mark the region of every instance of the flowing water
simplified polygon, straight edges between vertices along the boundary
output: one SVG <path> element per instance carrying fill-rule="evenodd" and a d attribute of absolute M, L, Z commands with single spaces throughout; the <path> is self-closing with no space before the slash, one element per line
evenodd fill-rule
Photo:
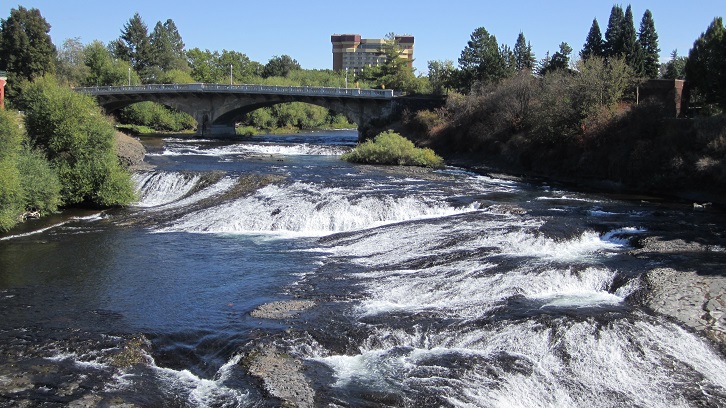
<path fill-rule="evenodd" d="M 134 174 L 141 200 L 129 209 L 95 212 L 71 212 L 28 224 L 0 239 L 0 406 L 85 406 L 108 406 L 261 407 L 281 404 L 248 369 L 250 350 L 271 344 L 287 359 L 297 360 L 318 406 L 661 407 L 726 405 L 726 359 L 712 344 L 694 332 L 641 306 L 645 270 L 678 262 L 683 255 L 649 260 L 631 256 L 632 243 L 644 236 L 677 236 L 685 230 L 706 231 L 721 237 L 723 215 L 695 213 L 684 205 L 627 200 L 569 191 L 541 183 L 479 175 L 453 167 L 438 171 L 350 165 L 338 157 L 355 143 L 356 131 L 333 131 L 290 136 L 263 136 L 238 142 L 175 138 L 147 138 L 148 162 L 157 167 Z M 316 306 L 280 320 L 253 317 L 250 312 L 261 304 L 292 299 L 313 300 Z"/>

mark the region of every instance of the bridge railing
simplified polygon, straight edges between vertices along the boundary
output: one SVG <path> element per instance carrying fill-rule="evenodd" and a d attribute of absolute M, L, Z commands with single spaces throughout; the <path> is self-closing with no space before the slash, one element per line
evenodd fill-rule
<path fill-rule="evenodd" d="M 292 95 L 350 97 L 375 98 L 389 99 L 401 95 L 389 89 L 369 89 L 299 86 L 281 86 L 240 84 L 242 85 L 194 83 L 192 84 L 161 84 L 134 86 L 108 86 L 75 88 L 76 91 L 87 93 L 94 95 L 111 94 L 146 93 L 171 92 L 199 92 L 222 93 L 246 93 Z"/>

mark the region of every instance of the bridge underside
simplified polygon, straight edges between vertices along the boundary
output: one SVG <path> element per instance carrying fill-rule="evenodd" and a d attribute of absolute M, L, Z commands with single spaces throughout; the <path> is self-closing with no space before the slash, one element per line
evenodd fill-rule
<path fill-rule="evenodd" d="M 266 94 L 212 93 L 178 92 L 180 93 L 165 92 L 163 93 L 137 93 L 96 95 L 100 104 L 108 113 L 132 104 L 145 101 L 156 102 L 190 114 L 197 121 L 197 136 L 227 136 L 235 134 L 235 125 L 245 114 L 260 108 L 288 102 L 302 102 L 320 106 L 344 115 L 348 120 L 357 125 L 359 133 L 359 139 L 364 140 L 369 129 L 391 118 L 396 111 L 396 103 L 389 99 L 370 99 L 322 96 Z"/>

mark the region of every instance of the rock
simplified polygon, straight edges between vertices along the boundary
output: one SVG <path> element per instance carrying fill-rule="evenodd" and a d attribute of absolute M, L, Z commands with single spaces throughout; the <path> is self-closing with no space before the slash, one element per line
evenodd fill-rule
<path fill-rule="evenodd" d="M 130 169 L 139 168 L 144 167 L 144 157 L 146 153 L 146 150 L 139 140 L 120 132 L 116 132 L 115 136 L 116 154 L 123 166 Z"/>
<path fill-rule="evenodd" d="M 280 351 L 273 345 L 264 345 L 249 353 L 241 362 L 251 375 L 262 380 L 265 390 L 272 396 L 281 400 L 285 406 L 304 408 L 314 406 L 314 392 L 302 372 L 302 362 Z"/>
<path fill-rule="evenodd" d="M 250 313 L 252 317 L 270 319 L 284 319 L 289 317 L 293 317 L 297 314 L 314 306 L 315 302 L 308 300 L 292 300 L 288 301 L 280 301 L 264 304 L 256 308 Z"/>

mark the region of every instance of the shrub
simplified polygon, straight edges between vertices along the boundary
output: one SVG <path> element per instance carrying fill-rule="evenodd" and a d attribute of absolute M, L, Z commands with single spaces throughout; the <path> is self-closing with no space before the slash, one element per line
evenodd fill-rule
<path fill-rule="evenodd" d="M 416 148 L 412 142 L 391 130 L 380 134 L 372 140 L 368 140 L 354 149 L 350 152 L 343 155 L 341 159 L 351 162 L 371 164 L 384 164 L 417 166 L 438 168 L 443 167 L 443 159 L 435 154 L 432 149 L 424 148 Z"/>
<path fill-rule="evenodd" d="M 19 117 L 16 113 L 4 110 L 0 110 L 0 230 L 4 231 L 9 229 L 17 223 L 18 217 L 23 212 L 22 199 L 22 186 L 20 180 L 21 174 L 17 166 L 17 160 L 22 144 L 23 136 Z"/>
<path fill-rule="evenodd" d="M 45 215 L 55 212 L 61 204 L 61 185 L 59 179 L 42 152 L 28 148 L 24 148 L 20 153 L 18 163 L 18 168 L 22 176 L 20 181 L 22 186 L 24 206 L 25 210 L 29 210 L 38 211 L 41 215 Z"/>
<path fill-rule="evenodd" d="M 114 143 L 115 130 L 112 124 L 101 112 L 100 108 L 91 96 L 74 92 L 70 89 L 59 86 L 53 77 L 45 77 L 31 84 L 24 95 L 28 108 L 26 115 L 26 127 L 32 143 L 45 151 L 62 184 L 62 196 L 64 204 L 88 204 L 98 206 L 124 205 L 134 201 L 134 190 L 130 176 L 121 166 L 115 154 Z"/>

